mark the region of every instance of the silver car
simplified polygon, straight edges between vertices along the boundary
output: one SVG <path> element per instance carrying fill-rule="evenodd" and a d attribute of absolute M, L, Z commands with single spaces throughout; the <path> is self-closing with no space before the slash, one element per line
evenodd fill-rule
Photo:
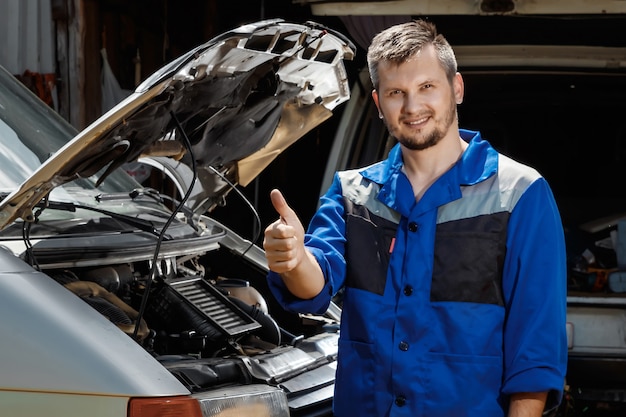
<path fill-rule="evenodd" d="M 261 248 L 209 216 L 213 208 L 224 203 L 228 193 L 248 184 L 285 148 L 331 116 L 335 107 L 348 100 L 350 92 L 343 60 L 352 59 L 355 48 L 344 36 L 314 23 L 296 24 L 271 20 L 246 25 L 210 40 L 152 75 L 129 96 L 79 134 L 3 69 L 0 73 L 0 286 L 0 415 L 66 417 L 226 416 L 230 415 L 285 416 L 331 415 L 339 313 L 331 308 L 325 316 L 301 316 L 281 310 L 268 294 L 265 279 L 267 268 Z M 176 186 L 171 196 L 143 186 L 127 172 L 129 163 L 136 161 L 161 173 Z"/>

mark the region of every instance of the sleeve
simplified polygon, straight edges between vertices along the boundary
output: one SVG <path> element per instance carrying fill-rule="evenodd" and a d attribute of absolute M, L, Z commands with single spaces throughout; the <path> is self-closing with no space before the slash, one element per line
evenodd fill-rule
<path fill-rule="evenodd" d="M 291 312 L 322 314 L 326 311 L 333 297 L 344 284 L 346 272 L 346 268 L 344 255 L 345 245 L 345 223 L 344 208 L 340 181 L 336 174 L 330 187 L 320 200 L 320 206 L 312 218 L 305 235 L 305 245 L 315 257 L 320 265 L 324 275 L 326 283 L 322 291 L 315 298 L 304 300 L 293 296 L 284 284 L 279 274 L 269 271 L 267 278 L 270 289 L 281 306 Z"/>
<path fill-rule="evenodd" d="M 503 394 L 510 394 L 520 392 L 549 392 L 546 409 L 551 409 L 559 405 L 562 399 L 567 362 L 566 308 L 567 298 L 567 273 L 565 245 L 563 227 L 554 197 L 545 179 L 539 177 L 524 193 L 513 210 L 509 221 L 506 258 L 504 268 L 503 288 L 507 310 L 507 317 L 504 330 L 504 369 Z"/>

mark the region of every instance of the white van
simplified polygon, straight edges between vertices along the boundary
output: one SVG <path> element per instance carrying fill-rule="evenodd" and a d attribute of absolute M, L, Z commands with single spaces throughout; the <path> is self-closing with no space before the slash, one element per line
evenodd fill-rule
<path fill-rule="evenodd" d="M 363 166 L 383 158 L 395 142 L 387 133 L 371 98 L 371 85 L 364 59 L 365 50 L 372 36 L 390 24 L 421 17 L 433 21 L 454 47 L 465 82 L 465 98 L 459 109 L 459 126 L 481 132 L 499 151 L 538 169 L 552 186 L 563 220 L 566 233 L 569 268 L 567 326 L 569 340 L 568 389 L 564 411 L 571 407 L 581 413 L 601 410 L 623 415 L 626 403 L 626 99 L 626 3 L 611 1 L 457 1 L 323 2 L 300 0 L 310 5 L 314 14 L 338 16 L 360 48 L 356 56 L 364 66 L 353 85 L 351 98 L 343 112 L 330 154 L 320 193 L 325 192 L 336 170 Z"/>

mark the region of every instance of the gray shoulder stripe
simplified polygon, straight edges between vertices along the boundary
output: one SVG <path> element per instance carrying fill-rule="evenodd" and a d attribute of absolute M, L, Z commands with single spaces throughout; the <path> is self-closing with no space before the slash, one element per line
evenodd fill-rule
<path fill-rule="evenodd" d="M 505 156 L 500 154 L 498 161 L 498 174 L 476 185 L 462 187 L 462 198 L 439 208 L 437 223 L 440 223 L 483 215 L 506 211 L 511 212 L 521 197 L 531 184 L 542 176 L 534 169 L 521 164 Z"/>
<path fill-rule="evenodd" d="M 366 207 L 371 213 L 397 224 L 400 220 L 400 214 L 391 209 L 376 198 L 381 187 L 374 182 L 365 180 L 356 168 L 355 170 L 342 171 L 338 174 L 341 184 L 344 197 L 356 205 L 360 205 Z"/>
<path fill-rule="evenodd" d="M 528 187 L 542 176 L 534 169 L 524 165 L 500 154 L 498 161 L 498 174 L 476 185 L 462 187 L 462 199 L 456 200 L 439 208 L 437 222 L 440 223 L 483 215 L 507 211 L 511 212 Z M 365 180 L 357 169 L 344 171 L 338 174 L 345 198 L 357 205 L 365 206 L 372 213 L 395 223 L 399 223 L 400 215 L 382 203 L 376 198 L 380 188 L 378 184 Z"/>

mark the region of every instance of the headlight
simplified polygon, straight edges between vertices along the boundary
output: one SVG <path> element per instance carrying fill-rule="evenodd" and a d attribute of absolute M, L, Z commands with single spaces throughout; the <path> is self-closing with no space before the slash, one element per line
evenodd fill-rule
<path fill-rule="evenodd" d="M 277 388 L 265 385 L 246 385 L 241 386 L 218 389 L 199 394 L 192 395 L 199 401 L 204 417 L 235 417 L 244 416 L 267 417 L 289 417 L 289 408 L 285 392 Z"/>

